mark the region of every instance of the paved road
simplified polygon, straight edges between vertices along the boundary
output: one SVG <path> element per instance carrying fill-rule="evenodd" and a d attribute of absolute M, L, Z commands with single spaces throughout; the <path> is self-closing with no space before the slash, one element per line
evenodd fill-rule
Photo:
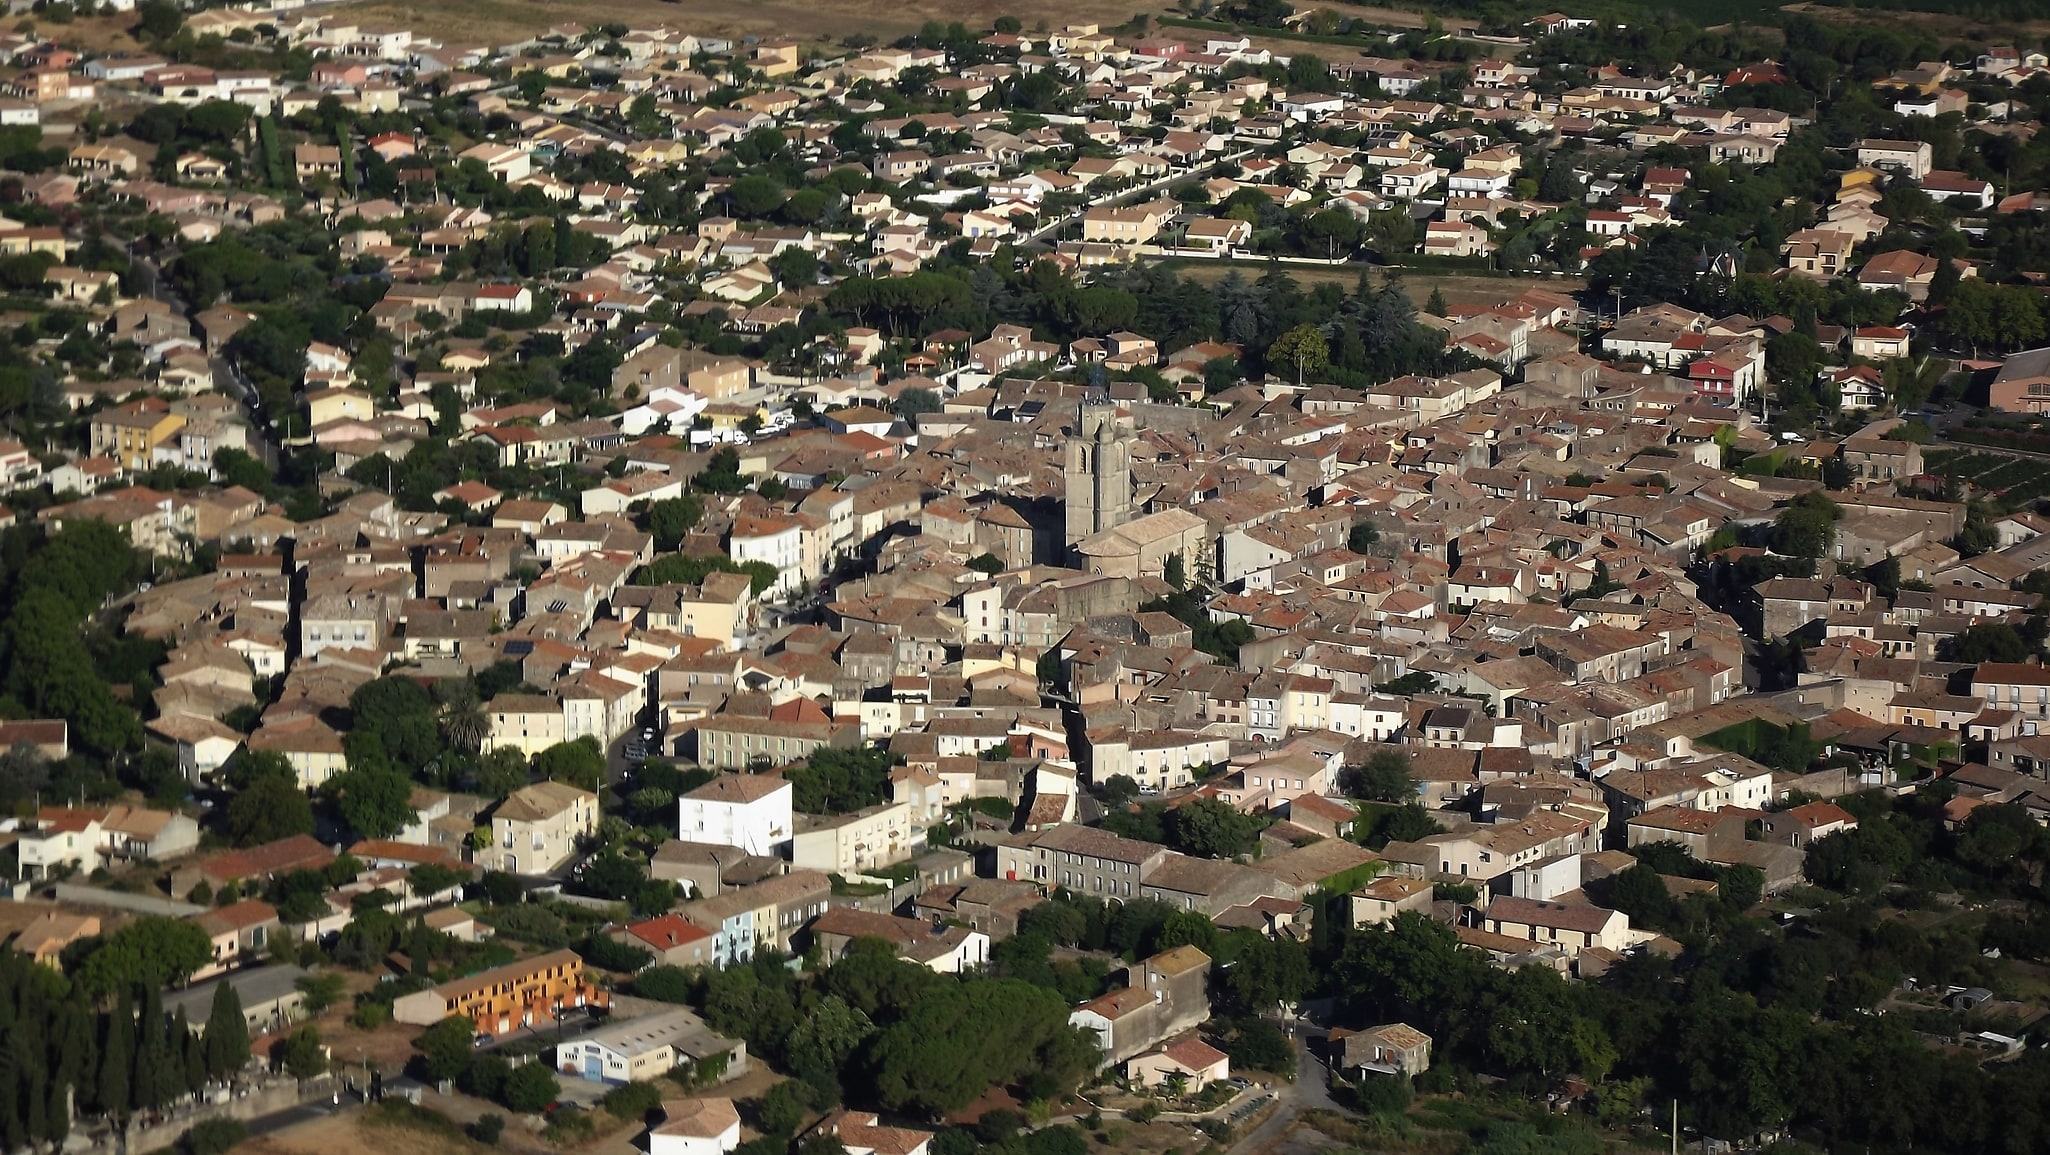
<path fill-rule="evenodd" d="M 1343 1110 L 1330 1095 L 1325 1065 L 1308 1048 L 1313 1029 L 1299 1025 L 1292 1031 L 1297 1052 L 1297 1076 L 1294 1083 L 1283 1086 L 1278 1093 L 1278 1106 L 1266 1120 L 1232 1145 L 1227 1155 L 1259 1155 L 1280 1140 L 1305 1112 L 1314 1109 L 1338 1111 Z"/>

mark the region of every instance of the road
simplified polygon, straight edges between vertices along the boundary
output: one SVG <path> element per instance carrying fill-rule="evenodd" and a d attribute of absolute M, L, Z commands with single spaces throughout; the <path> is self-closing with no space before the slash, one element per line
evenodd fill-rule
<path fill-rule="evenodd" d="M 1233 1144 L 1227 1155 L 1260 1155 L 1280 1140 L 1306 1111 L 1315 1109 L 1343 1111 L 1330 1094 L 1326 1067 L 1309 1049 L 1311 1029 L 1299 1023 L 1291 1031 L 1297 1051 L 1297 1072 L 1295 1082 L 1279 1088 L 1277 1108 L 1260 1125 Z"/>
<path fill-rule="evenodd" d="M 268 430 L 268 420 L 261 414 L 256 387 L 227 358 L 209 354 L 209 364 L 217 389 L 235 398 L 248 412 L 251 449 L 275 477 L 279 467 L 277 450 Z M 194 317 L 194 309 L 166 281 L 156 260 L 150 256 L 134 253 L 131 247 L 129 254 L 132 264 L 146 274 L 149 296 L 167 305 L 190 322 Z"/>
<path fill-rule="evenodd" d="M 1191 169 L 1175 171 L 1146 184 L 1123 191 L 1101 200 L 1093 200 L 1071 215 L 1062 217 L 1041 227 L 1023 240 L 1023 245 L 1045 241 L 1051 236 L 1057 243 L 1060 234 L 1070 222 L 1078 222 L 1091 209 L 1124 204 L 1162 188 L 1200 178 L 1205 169 L 1218 163 L 1235 162 L 1253 154 L 1254 149 L 1242 149 Z"/>

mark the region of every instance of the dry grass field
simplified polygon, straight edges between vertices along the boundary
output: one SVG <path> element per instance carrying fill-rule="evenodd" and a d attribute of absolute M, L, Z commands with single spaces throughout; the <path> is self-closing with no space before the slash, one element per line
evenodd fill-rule
<path fill-rule="evenodd" d="M 1410 298 L 1421 305 L 1435 289 L 1443 293 L 1449 305 L 1486 307 L 1506 303 L 1532 287 L 1562 293 L 1576 293 L 1586 288 L 1586 279 L 1578 277 L 1497 277 L 1429 273 L 1417 270 L 1396 270 Z M 1234 267 L 1249 279 L 1256 279 L 1265 272 L 1265 266 L 1256 262 L 1241 262 L 1234 265 L 1193 261 L 1182 263 L 1176 271 L 1205 285 L 1219 281 Z M 1305 286 L 1331 282 L 1349 289 L 1357 283 L 1362 266 L 1323 268 L 1312 266 L 1284 266 L 1284 270 Z M 1377 282 L 1391 270 L 1375 266 L 1371 271 Z"/>

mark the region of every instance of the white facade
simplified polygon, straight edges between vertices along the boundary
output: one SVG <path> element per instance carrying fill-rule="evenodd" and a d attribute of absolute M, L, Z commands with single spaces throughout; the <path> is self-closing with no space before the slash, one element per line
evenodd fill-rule
<path fill-rule="evenodd" d="M 730 775 L 679 798 L 679 837 L 686 841 L 738 847 L 751 855 L 768 856 L 780 854 L 790 843 L 792 837 L 794 788 L 785 780 L 774 789 L 754 798 L 739 790 L 720 789 L 722 783 L 744 776 Z"/>

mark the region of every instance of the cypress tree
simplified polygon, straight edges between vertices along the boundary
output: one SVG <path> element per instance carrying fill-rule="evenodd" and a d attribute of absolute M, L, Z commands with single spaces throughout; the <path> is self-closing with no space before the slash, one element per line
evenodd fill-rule
<path fill-rule="evenodd" d="M 133 1076 L 131 1082 L 131 1097 L 137 1107 L 155 1108 L 164 1105 L 164 1072 L 166 1052 L 164 1033 L 165 1017 L 162 1009 L 161 992 L 153 983 L 145 983 L 143 1003 L 137 1026 L 136 1044 L 133 1050 Z"/>
<path fill-rule="evenodd" d="M 0 1146 L 10 1151 L 18 1149 L 25 1142 L 26 1130 L 20 1107 L 22 1098 L 23 1070 L 22 1053 L 27 1045 L 18 1030 L 8 1045 L 0 1048 Z"/>
<path fill-rule="evenodd" d="M 48 1098 L 45 1113 L 45 1128 L 41 1138 L 54 1149 L 60 1148 L 69 1134 L 73 1104 L 72 1099 L 73 1084 L 68 1081 L 52 1080 L 48 1087 Z"/>
<path fill-rule="evenodd" d="M 101 1112 L 118 1121 L 124 1119 L 132 1106 L 130 1078 L 135 1048 L 135 1024 L 128 990 L 124 986 L 117 996 L 113 1011 L 108 1018 L 102 1046 L 97 1095 Z"/>
<path fill-rule="evenodd" d="M 216 995 L 208 1017 L 205 1035 L 207 1047 L 207 1070 L 216 1079 L 226 1078 L 245 1066 L 250 1056 L 250 1043 L 247 1025 L 239 996 L 230 982 L 222 981 L 216 985 Z"/>
<path fill-rule="evenodd" d="M 208 1077 L 206 1048 L 202 1038 L 190 1029 L 182 1006 L 177 1013 L 173 1033 L 182 1052 L 181 1059 L 184 1078 L 183 1092 L 196 1096 L 205 1088 Z"/>
<path fill-rule="evenodd" d="M 26 1062 L 22 1089 L 25 1136 L 31 1141 L 42 1138 L 47 1132 L 48 1086 L 50 1082 L 40 1041 L 31 1041 L 23 1047 Z"/>

